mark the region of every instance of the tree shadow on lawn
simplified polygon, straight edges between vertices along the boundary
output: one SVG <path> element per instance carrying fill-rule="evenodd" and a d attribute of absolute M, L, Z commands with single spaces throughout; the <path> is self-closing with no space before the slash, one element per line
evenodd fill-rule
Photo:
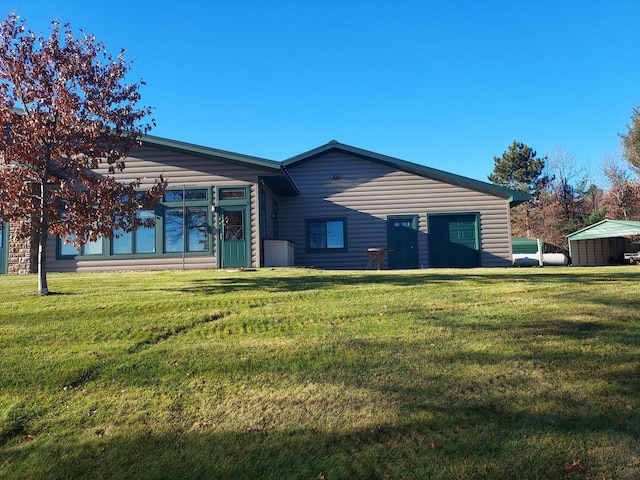
<path fill-rule="evenodd" d="M 565 478 L 564 466 L 580 458 L 582 472 L 590 478 L 606 477 L 618 471 L 618 478 L 633 478 L 633 452 L 637 445 L 637 433 L 622 414 L 609 415 L 605 418 L 597 414 L 582 415 L 521 415 L 513 411 L 503 411 L 491 405 L 432 407 L 426 401 L 421 412 L 407 412 L 401 421 L 345 431 L 323 431 L 319 429 L 222 431 L 212 427 L 198 431 L 167 428 L 165 432 L 130 435 L 113 435 L 96 430 L 74 438 L 48 439 L 44 435 L 32 441 L 4 449 L 0 474 L 21 478 L 21 469 L 31 456 L 41 459 L 33 474 L 35 478 L 147 479 L 236 478 L 328 478 Z M 620 451 L 614 458 L 598 456 L 597 450 L 608 446 L 612 438 Z"/>
<path fill-rule="evenodd" d="M 476 350 L 473 344 L 440 350 L 423 338 L 336 338 L 310 353 L 303 349 L 275 357 L 270 352 L 253 352 L 251 365 L 231 354 L 211 367 L 231 378 L 277 379 L 284 375 L 295 384 L 333 384 L 376 392 L 374 397 L 388 398 L 396 420 L 359 428 L 339 427 L 329 430 L 310 424 L 288 429 L 277 428 L 277 417 L 260 428 L 239 425 L 230 430 L 207 421 L 192 423 L 181 417 L 167 423 L 163 431 L 120 425 L 118 419 L 111 419 L 112 428 L 102 428 L 100 423 L 81 422 L 83 430 L 59 439 L 45 431 L 31 439 L 8 438 L 0 448 L 0 476 L 23 478 L 25 469 L 37 464 L 29 474 L 35 478 L 146 478 L 319 478 L 403 478 L 565 478 L 564 467 L 575 460 L 582 460 L 578 478 L 634 478 L 633 461 L 637 462 L 639 419 L 635 409 L 629 410 L 616 397 L 639 398 L 640 389 L 637 383 L 638 365 L 628 361 L 628 350 L 609 357 L 604 368 L 600 361 L 589 363 L 590 353 L 557 347 L 538 349 L 535 344 L 538 334 L 574 338 L 583 336 L 586 325 L 565 321 L 543 330 L 533 323 L 524 324 L 522 336 L 490 350 Z M 610 397 L 586 402 L 571 393 L 571 386 L 580 384 L 580 378 L 566 378 L 567 384 L 545 390 L 543 398 L 537 398 L 540 371 L 552 377 L 547 383 L 563 382 L 563 372 L 589 375 L 594 384 L 603 386 L 602 396 Z M 615 344 L 623 335 L 608 327 L 598 330 L 599 337 Z M 350 351 L 347 366 L 336 361 L 336 350 Z M 430 371 L 415 370 L 418 357 L 426 361 Z M 154 383 L 147 368 L 139 378 Z M 255 385 L 259 388 L 277 388 L 277 385 Z M 487 372 L 481 380 L 473 372 Z M 207 376 L 206 368 L 193 374 Z M 98 372 L 115 371 L 115 367 Z"/>
<path fill-rule="evenodd" d="M 255 275 L 255 272 L 238 272 L 230 276 L 194 280 L 191 285 L 180 290 L 185 292 L 212 295 L 246 291 L 296 292 L 320 289 L 328 289 L 340 286 L 377 285 L 386 284 L 394 286 L 414 286 L 422 284 L 443 284 L 455 282 L 466 282 L 485 286 L 489 282 L 503 283 L 508 282 L 525 282 L 533 284 L 560 284 L 564 283 L 589 285 L 615 281 L 621 283 L 637 283 L 640 278 L 640 269 L 631 268 L 627 271 L 607 272 L 606 268 L 596 272 L 582 272 L 577 268 L 564 268 L 554 271 L 549 268 L 543 270 L 503 269 L 498 273 L 491 273 L 486 270 L 474 274 L 474 269 L 444 270 L 399 271 L 393 274 L 377 271 L 347 272 L 319 270 L 297 276 L 287 273 L 283 275 Z"/>

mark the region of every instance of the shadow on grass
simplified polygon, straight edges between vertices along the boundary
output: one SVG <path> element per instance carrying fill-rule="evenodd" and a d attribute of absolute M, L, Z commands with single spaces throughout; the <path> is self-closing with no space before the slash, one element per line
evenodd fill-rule
<path fill-rule="evenodd" d="M 425 406 L 425 415 L 407 415 L 403 421 L 340 432 L 324 432 L 314 428 L 293 430 L 199 431 L 173 430 L 169 424 L 165 432 L 115 436 L 96 430 L 81 439 L 48 439 L 43 436 L 22 445 L 0 466 L 0 474 L 19 479 L 20 470 L 13 470 L 14 463 L 19 464 L 31 456 L 47 459 L 37 470 L 31 472 L 33 478 L 150 479 L 235 478 L 286 479 L 349 478 L 399 479 L 404 478 L 485 478 L 500 479 L 523 478 L 567 478 L 564 467 L 577 459 L 581 459 L 581 469 L 572 478 L 634 478 L 633 464 L 624 460 L 637 446 L 636 432 L 624 427 L 626 419 L 622 414 L 607 417 L 607 421 L 597 415 L 522 415 L 498 410 L 491 406 L 471 405 L 432 409 Z M 621 455 L 603 464 L 601 459 L 588 451 L 595 446 L 607 446 L 612 440 Z M 555 440 L 553 446 L 547 443 L 550 436 Z"/>
<path fill-rule="evenodd" d="M 564 268 L 555 271 L 550 268 L 543 270 L 510 269 L 492 273 L 485 270 L 475 274 L 473 269 L 437 271 L 427 270 L 390 273 L 369 271 L 363 272 L 314 271 L 301 275 L 288 274 L 269 276 L 261 275 L 254 272 L 238 272 L 232 276 L 194 280 L 190 286 L 180 290 L 185 292 L 211 295 L 245 291 L 296 292 L 319 289 L 326 289 L 341 286 L 375 285 L 386 284 L 396 286 L 413 286 L 423 284 L 445 284 L 455 282 L 468 282 L 472 287 L 474 284 L 485 285 L 492 282 L 522 282 L 552 285 L 565 283 L 590 285 L 605 282 L 638 282 L 640 278 L 640 269 L 631 267 L 625 271 L 607 272 L 606 268 L 595 272 L 582 271 L 577 268 Z"/>
<path fill-rule="evenodd" d="M 637 478 L 640 422 L 633 399 L 640 398 L 638 351 L 640 343 L 636 303 L 622 304 L 612 296 L 595 297 L 578 289 L 571 292 L 577 304 L 619 307 L 615 317 L 602 319 L 590 311 L 564 311 L 541 318 L 527 317 L 511 322 L 509 318 L 460 320 L 458 311 L 438 311 L 435 316 L 415 319 L 441 328 L 446 336 L 328 337 L 312 351 L 303 348 L 281 352 L 250 350 L 241 342 L 227 341 L 223 355 L 204 351 L 176 374 L 167 369 L 163 351 L 155 352 L 156 337 L 133 348 L 126 358 L 105 359 L 97 366 L 75 371 L 64 381 L 78 387 L 97 380 L 125 387 L 175 383 L 188 390 L 192 380 L 180 384 L 186 371 L 197 377 L 233 382 L 237 379 L 266 390 L 309 383 L 354 387 L 375 393 L 374 398 L 389 398 L 397 420 L 355 428 L 326 430 L 310 425 L 293 428 L 225 428 L 191 423 L 186 416 L 164 425 L 162 432 L 139 426 L 131 429 L 112 418 L 114 428 L 106 430 L 86 419 L 72 437 L 61 437 L 31 430 L 32 420 L 42 414 L 36 410 L 29 416 L 26 406 L 16 410 L 14 425 L 4 436 L 0 451 L 0 475 L 9 478 L 312 478 L 592 478 Z M 247 291 L 285 292 L 385 283 L 398 286 L 465 281 L 470 287 L 507 281 L 555 286 L 564 283 L 595 284 L 612 281 L 635 285 L 640 277 L 640 271 L 582 273 L 510 271 L 495 274 L 466 271 L 449 273 L 326 273 L 290 277 L 243 274 L 196 281 L 184 291 L 206 295 Z M 569 475 L 563 468 L 579 458 L 581 467 Z M 169 342 L 180 337 L 164 333 L 156 339 Z M 15 437 L 34 432 L 34 440 Z"/>

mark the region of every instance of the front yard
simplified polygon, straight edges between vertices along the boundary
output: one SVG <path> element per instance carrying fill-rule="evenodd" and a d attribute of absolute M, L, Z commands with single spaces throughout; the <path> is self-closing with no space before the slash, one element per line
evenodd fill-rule
<path fill-rule="evenodd" d="M 50 274 L 49 286 L 57 295 L 37 297 L 34 277 L 0 276 L 0 478 L 302 478 L 452 479 L 505 478 L 633 479 L 640 476 L 640 267 L 429 270 L 401 272 L 344 272 L 289 270 Z"/>

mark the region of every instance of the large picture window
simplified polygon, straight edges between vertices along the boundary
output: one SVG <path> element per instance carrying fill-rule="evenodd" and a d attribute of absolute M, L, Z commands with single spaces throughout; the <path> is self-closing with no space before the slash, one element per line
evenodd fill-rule
<path fill-rule="evenodd" d="M 169 253 L 184 252 L 202 252 L 208 250 L 208 238 L 207 207 L 188 207 L 183 210 L 182 208 L 170 208 L 165 210 L 164 223 L 164 239 L 165 251 Z"/>
<path fill-rule="evenodd" d="M 344 251 L 347 247 L 347 236 L 346 219 L 342 218 L 331 218 L 327 219 L 308 219 L 306 222 L 306 244 L 308 251 Z"/>
<path fill-rule="evenodd" d="M 58 257 L 65 258 L 81 256 L 117 256 L 195 254 L 211 251 L 211 188 L 182 188 L 166 191 L 160 204 L 153 210 L 139 210 L 135 217 L 147 224 L 131 232 L 115 231 L 112 239 L 103 238 L 97 241 L 88 243 L 80 249 L 59 239 L 57 253 Z"/>

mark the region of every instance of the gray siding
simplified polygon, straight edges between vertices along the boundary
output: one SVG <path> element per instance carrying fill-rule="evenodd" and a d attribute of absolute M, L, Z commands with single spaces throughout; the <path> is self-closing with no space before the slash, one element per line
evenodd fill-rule
<path fill-rule="evenodd" d="M 507 200 L 420 176 L 341 152 L 332 151 L 316 158 L 288 166 L 289 170 L 300 190 L 300 197 L 280 199 L 280 237 L 295 242 L 295 264 L 328 268 L 361 269 L 367 266 L 366 248 L 387 248 L 387 233 L 386 220 L 388 215 L 419 215 L 419 265 L 425 267 L 429 266 L 427 224 L 427 213 L 480 213 L 481 265 L 489 267 L 511 265 L 509 206 Z M 348 252 L 307 253 L 305 243 L 305 218 L 345 217 L 347 221 Z"/>
<path fill-rule="evenodd" d="M 200 186 L 214 186 L 212 187 L 251 185 L 251 266 L 258 266 L 259 253 L 257 207 L 257 188 L 258 176 L 265 173 L 256 168 L 212 159 L 205 159 L 192 155 L 187 155 L 150 147 L 142 147 L 125 161 L 126 167 L 122 173 L 116 173 L 115 178 L 122 182 L 130 182 L 139 177 L 142 181 L 141 188 L 148 188 L 153 185 L 154 180 L 161 175 L 168 181 L 168 188 Z M 149 269 L 147 270 L 194 268 L 217 268 L 216 249 L 216 241 L 213 242 L 213 252 L 198 256 L 187 255 L 184 260 L 180 257 L 165 256 L 137 258 L 106 258 L 102 259 L 86 257 L 79 259 L 56 259 L 56 239 L 50 237 L 47 250 L 49 271 L 89 271 Z M 217 239 L 217 226 L 213 223 L 213 237 Z M 106 172 L 106 167 L 97 171 Z"/>

